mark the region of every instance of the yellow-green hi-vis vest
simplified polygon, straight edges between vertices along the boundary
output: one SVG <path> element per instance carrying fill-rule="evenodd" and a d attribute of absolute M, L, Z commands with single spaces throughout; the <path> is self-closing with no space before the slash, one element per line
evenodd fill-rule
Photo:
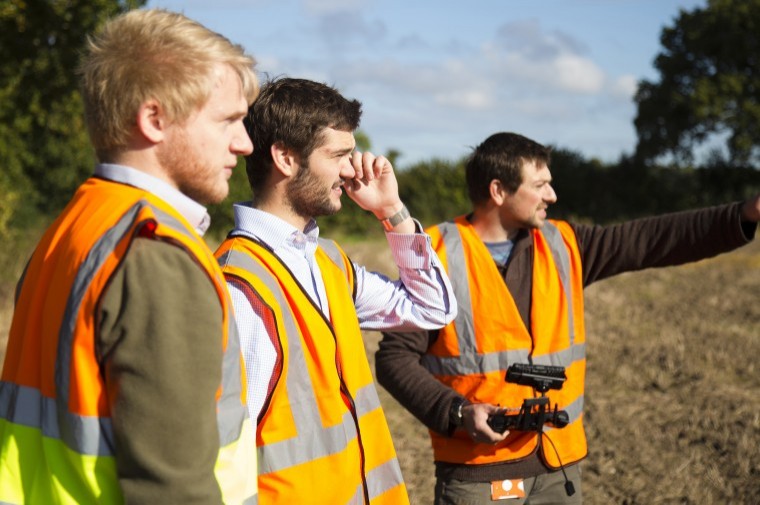
<path fill-rule="evenodd" d="M 223 319 L 219 337 L 223 348 L 222 381 L 217 392 L 217 416 L 221 446 L 215 471 L 225 504 L 257 504 L 255 432 L 245 409 L 244 371 L 229 297 L 220 267 L 205 243 L 178 212 L 162 200 L 141 189 L 93 177 L 80 186 L 71 202 L 42 238 L 20 281 L 0 387 L 0 504 L 116 504 L 124 502 L 117 473 L 111 415 L 106 388 L 95 352 L 97 304 L 136 236 L 168 242 L 186 251 L 211 278 L 222 306 Z"/>

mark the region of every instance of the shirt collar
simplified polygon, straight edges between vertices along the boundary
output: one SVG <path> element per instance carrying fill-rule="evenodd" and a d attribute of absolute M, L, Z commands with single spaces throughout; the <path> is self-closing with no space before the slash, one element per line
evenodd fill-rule
<path fill-rule="evenodd" d="M 210 224 L 210 217 L 205 207 L 187 196 L 169 184 L 164 181 L 137 169 L 122 165 L 102 163 L 95 166 L 95 175 L 112 181 L 130 185 L 148 192 L 160 198 L 176 209 L 194 228 L 201 236 L 206 232 Z"/>
<path fill-rule="evenodd" d="M 319 233 L 319 229 L 315 220 L 311 218 L 303 232 L 291 224 L 274 215 L 251 206 L 251 202 L 241 202 L 233 205 L 233 210 L 235 225 L 234 232 L 258 239 L 274 250 L 284 246 L 303 248 L 298 246 L 299 243 L 306 243 L 306 251 L 315 249 Z"/>

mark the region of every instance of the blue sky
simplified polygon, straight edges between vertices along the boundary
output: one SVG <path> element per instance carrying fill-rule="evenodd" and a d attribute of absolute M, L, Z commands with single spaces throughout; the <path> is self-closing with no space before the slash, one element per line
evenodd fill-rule
<path fill-rule="evenodd" d="M 149 0 L 147 6 L 179 11 L 244 46 L 258 61 L 257 68 L 260 77 L 288 75 L 325 82 L 363 103 L 362 130 L 370 136 L 373 152 L 401 151 L 397 169 L 429 158 L 458 159 L 495 131 L 516 131 L 542 143 L 580 151 L 584 156 L 614 163 L 622 153 L 632 153 L 636 142 L 634 93 L 639 79 L 657 80 L 653 60 L 661 49 L 659 38 L 663 26 L 672 26 L 681 9 L 689 11 L 706 5 L 707 0 L 444 0 L 423 2 L 410 0 Z"/>

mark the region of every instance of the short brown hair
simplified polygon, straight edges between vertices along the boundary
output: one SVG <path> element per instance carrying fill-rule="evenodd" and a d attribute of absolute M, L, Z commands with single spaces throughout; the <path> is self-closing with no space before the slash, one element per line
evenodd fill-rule
<path fill-rule="evenodd" d="M 107 22 L 95 36 L 90 37 L 79 71 L 89 133 L 98 158 L 102 161 L 108 161 L 128 144 L 140 105 L 151 98 L 160 102 L 170 121 L 182 122 L 207 101 L 214 86 L 214 68 L 220 64 L 230 66 L 240 78 L 244 95 L 250 105 L 258 94 L 258 80 L 254 72 L 255 60 L 244 52 L 242 47 L 231 42 L 227 38 L 180 14 L 160 9 L 132 10 Z"/>
<path fill-rule="evenodd" d="M 522 183 L 522 167 L 525 162 L 542 162 L 549 166 L 551 149 L 519 134 L 500 132 L 492 135 L 474 149 L 467 161 L 465 167 L 466 180 L 469 197 L 473 204 L 478 204 L 487 201 L 490 197 L 489 188 L 492 180 L 499 180 L 509 193 L 514 193 Z"/>
<path fill-rule="evenodd" d="M 244 122 L 253 144 L 253 153 L 246 157 L 246 168 L 252 190 L 255 194 L 262 189 L 271 172 L 273 164 L 271 153 L 271 146 L 278 144 L 294 150 L 304 164 L 315 148 L 321 146 L 326 128 L 353 132 L 359 126 L 361 115 L 361 105 L 359 101 L 346 99 L 336 89 L 325 84 L 309 80 L 283 77 L 271 80 L 262 86 L 260 95 L 250 108 Z"/>

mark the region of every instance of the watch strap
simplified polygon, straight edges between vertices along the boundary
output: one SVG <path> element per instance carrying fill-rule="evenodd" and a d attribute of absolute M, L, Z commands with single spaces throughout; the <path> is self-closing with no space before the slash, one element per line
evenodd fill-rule
<path fill-rule="evenodd" d="M 449 416 L 450 426 L 454 428 L 461 426 L 463 423 L 463 414 L 462 410 L 466 402 L 465 398 L 460 398 L 458 397 L 453 400 L 450 407 Z"/>
<path fill-rule="evenodd" d="M 410 216 L 410 212 L 404 204 L 401 209 L 390 217 L 380 220 L 383 227 L 386 232 L 390 231 L 396 226 Z"/>

